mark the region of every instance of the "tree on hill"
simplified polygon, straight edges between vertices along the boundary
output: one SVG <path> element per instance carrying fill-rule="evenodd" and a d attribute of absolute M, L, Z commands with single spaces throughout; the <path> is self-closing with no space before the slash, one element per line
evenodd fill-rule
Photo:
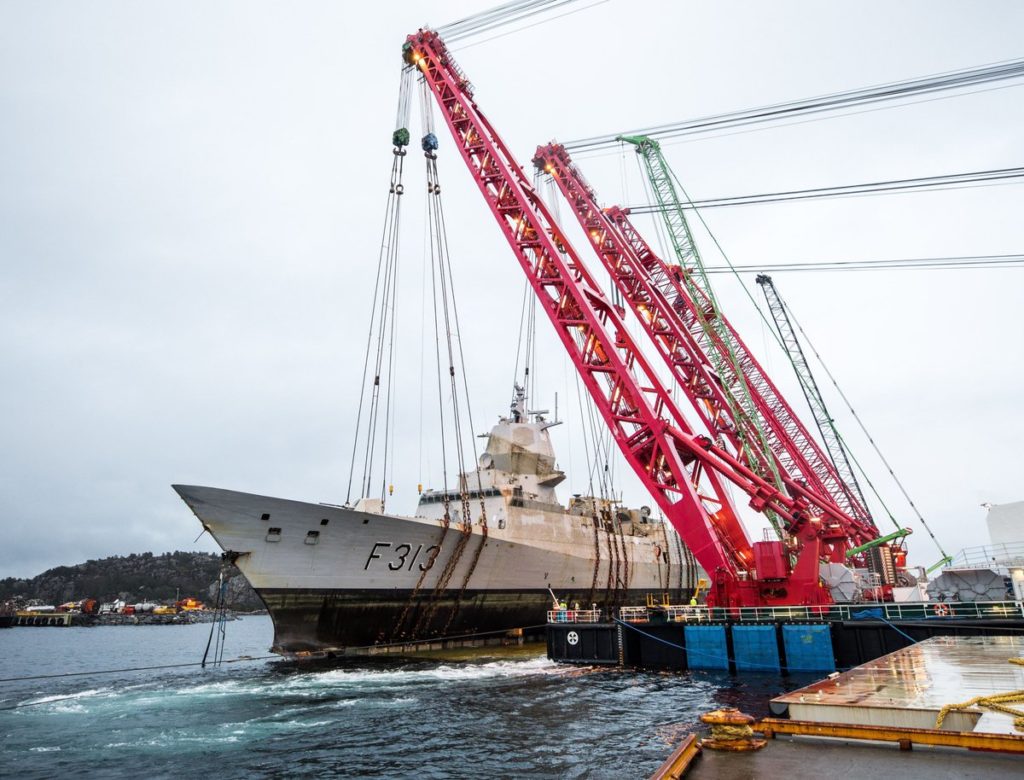
<path fill-rule="evenodd" d="M 210 585 L 218 580 L 221 563 L 219 556 L 211 553 L 177 551 L 157 555 L 146 553 L 92 560 L 73 566 L 57 566 L 29 579 L 10 578 L 0 579 L 0 601 L 11 599 L 39 599 L 48 604 L 56 604 L 90 597 L 104 602 L 122 598 L 128 601 L 169 601 L 190 596 L 205 600 L 209 599 Z M 235 567 L 231 565 L 225 575 L 232 580 L 232 587 L 228 589 L 229 606 L 240 609 L 258 609 L 263 605 Z"/>

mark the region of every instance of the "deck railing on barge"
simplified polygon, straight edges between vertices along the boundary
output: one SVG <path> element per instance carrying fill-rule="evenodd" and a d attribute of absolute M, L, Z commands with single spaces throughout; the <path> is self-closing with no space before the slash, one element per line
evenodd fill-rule
<path fill-rule="evenodd" d="M 547 623 L 596 623 L 601 622 L 602 611 L 599 609 L 583 610 L 573 609 L 548 610 L 547 615 Z"/>
<path fill-rule="evenodd" d="M 715 608 L 704 606 L 670 605 L 659 607 L 630 606 L 619 608 L 617 618 L 626 623 L 643 623 L 655 621 L 696 623 L 717 621 L 740 622 L 839 621 L 879 617 L 889 620 L 941 619 L 1024 619 L 1024 602 L 1006 601 L 986 602 L 920 602 L 841 604 L 817 606 L 802 606 Z M 547 614 L 549 623 L 601 623 L 602 611 L 597 609 L 587 610 L 550 610 Z"/>

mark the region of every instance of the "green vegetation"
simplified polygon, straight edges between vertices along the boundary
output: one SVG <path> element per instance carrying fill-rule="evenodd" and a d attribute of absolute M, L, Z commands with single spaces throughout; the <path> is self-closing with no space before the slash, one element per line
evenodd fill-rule
<path fill-rule="evenodd" d="M 128 601 L 172 601 L 178 598 L 193 597 L 212 603 L 216 595 L 216 586 L 221 564 L 219 556 L 210 553 L 178 551 L 156 555 L 148 552 L 87 561 L 79 565 L 55 567 L 31 579 L 0 578 L 0 601 L 38 599 L 47 604 L 57 604 L 91 597 L 101 601 L 112 601 L 119 598 Z M 237 569 L 232 566 L 227 574 L 229 578 L 228 605 L 238 609 L 260 609 L 262 604 Z"/>

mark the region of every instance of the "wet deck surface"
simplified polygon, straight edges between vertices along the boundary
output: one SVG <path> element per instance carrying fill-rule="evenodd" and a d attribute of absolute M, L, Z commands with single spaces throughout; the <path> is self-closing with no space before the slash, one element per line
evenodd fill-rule
<path fill-rule="evenodd" d="M 749 753 L 727 753 L 705 750 L 694 762 L 686 778 L 704 779 L 753 780 L 818 777 L 871 778 L 926 778 L 930 780 L 989 778 L 1008 778 L 1024 776 L 1024 757 L 955 750 L 916 748 L 911 751 L 901 751 L 895 746 L 881 746 L 834 741 L 776 738 L 760 751 Z"/>
<path fill-rule="evenodd" d="M 943 706 L 963 702 L 978 696 L 991 696 L 1024 689 L 1024 666 L 1009 663 L 1008 659 L 1024 656 L 1024 636 L 996 636 L 992 637 L 934 637 L 865 664 L 831 679 L 827 679 L 773 699 L 773 711 L 783 704 L 788 707 L 791 719 L 811 721 L 920 728 L 935 728 L 937 715 Z M 1010 715 L 976 709 L 950 713 L 944 722 L 943 729 L 1009 734 L 1017 734 Z"/>

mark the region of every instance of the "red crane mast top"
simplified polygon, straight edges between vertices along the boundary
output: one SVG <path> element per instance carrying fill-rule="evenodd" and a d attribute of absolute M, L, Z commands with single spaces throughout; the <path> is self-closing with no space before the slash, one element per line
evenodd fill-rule
<path fill-rule="evenodd" d="M 628 331 L 620 315 L 601 290 L 551 216 L 528 177 L 474 101 L 472 87 L 435 31 L 422 29 L 408 37 L 402 53 L 406 63 L 418 69 L 438 103 L 457 147 L 553 326 L 625 458 L 713 580 L 708 601 L 725 606 L 828 603 L 831 599 L 818 578 L 821 521 L 804 498 L 790 498 L 711 439 L 693 432 Z M 724 477 L 748 494 L 753 509 L 774 511 L 800 540 L 802 551 L 792 572 L 775 571 L 771 581 L 756 581 L 754 550 L 725 491 Z"/>

